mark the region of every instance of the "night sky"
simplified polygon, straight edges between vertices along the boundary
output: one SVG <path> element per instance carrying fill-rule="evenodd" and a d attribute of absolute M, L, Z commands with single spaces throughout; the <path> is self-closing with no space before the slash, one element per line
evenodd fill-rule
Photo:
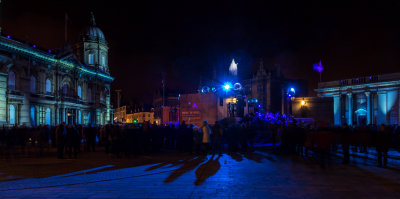
<path fill-rule="evenodd" d="M 56 49 L 64 44 L 64 13 L 67 12 L 70 18 L 68 36 L 73 44 L 79 37 L 79 33 L 88 23 L 90 10 L 94 12 L 97 24 L 103 31 L 110 46 L 109 63 L 111 73 L 115 80 L 112 86 L 115 89 L 122 89 L 125 100 L 134 99 L 139 102 L 150 103 L 155 89 L 161 87 L 161 75 L 164 71 L 167 75 L 167 88 L 189 90 L 198 86 L 200 77 L 205 80 L 212 77 L 212 72 L 215 67 L 217 71 L 227 70 L 233 57 L 239 64 L 239 72 L 242 77 L 247 77 L 257 69 L 259 60 L 263 58 L 266 67 L 273 68 L 275 64 L 280 64 L 286 77 L 298 79 L 307 79 L 310 94 L 315 95 L 311 91 L 317 87 L 318 73 L 312 70 L 312 65 L 321 59 L 324 66 L 323 81 L 335 80 L 360 76 L 393 72 L 399 72 L 400 56 L 400 2 L 368 3 L 361 1 L 352 4 L 328 3 L 321 5 L 318 1 L 305 3 L 301 2 L 279 1 L 257 3 L 248 1 L 242 2 L 228 1 L 224 2 L 188 1 L 184 3 L 146 1 L 139 3 L 127 4 L 128 1 L 81 1 L 43 0 L 39 1 L 27 0 L 3 0 L 2 28 L 3 33 L 22 40 L 28 38 L 30 42 L 47 49 Z"/>

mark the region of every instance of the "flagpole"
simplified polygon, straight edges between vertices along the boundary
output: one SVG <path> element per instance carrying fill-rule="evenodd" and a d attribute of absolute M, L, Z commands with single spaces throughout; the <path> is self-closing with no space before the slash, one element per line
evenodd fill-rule
<path fill-rule="evenodd" d="M 322 82 L 322 72 L 318 73 L 320 74 L 320 82 Z"/>

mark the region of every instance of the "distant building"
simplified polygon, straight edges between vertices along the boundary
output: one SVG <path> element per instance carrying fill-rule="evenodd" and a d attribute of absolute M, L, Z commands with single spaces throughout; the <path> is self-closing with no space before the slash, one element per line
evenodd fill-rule
<path fill-rule="evenodd" d="M 123 123 L 125 123 L 127 119 L 127 106 L 124 106 L 114 109 L 114 122 Z"/>
<path fill-rule="evenodd" d="M 179 97 L 180 93 L 178 91 L 169 89 L 165 89 L 165 92 L 163 96 L 162 89 L 158 89 L 160 90 L 157 90 L 153 98 L 154 118 L 157 119 L 161 120 L 162 125 L 170 122 L 175 123 L 179 121 Z"/>
<path fill-rule="evenodd" d="M 391 74 L 379 75 L 325 82 L 318 83 L 318 89 L 315 90 L 319 96 L 333 99 L 333 105 L 332 107 L 334 120 L 333 124 L 336 125 L 350 124 L 348 125 L 377 124 L 400 124 L 400 112 L 399 108 L 400 92 L 400 73 L 393 73 Z"/>
<path fill-rule="evenodd" d="M 139 123 L 150 122 L 150 124 L 156 123 L 157 125 L 160 124 L 160 120 L 155 119 L 154 116 L 154 112 L 139 112 L 135 113 L 127 114 L 126 124 L 127 123 Z"/>
<path fill-rule="evenodd" d="M 264 66 L 262 61 L 260 61 L 260 64 L 256 74 L 254 74 L 252 78 L 244 80 L 244 88 L 250 103 L 249 107 L 253 110 L 259 112 L 271 112 L 275 113 L 277 112 L 286 113 L 286 114 L 290 113 L 290 98 L 294 96 L 288 96 L 290 88 L 295 88 L 295 96 L 301 95 L 306 95 L 306 87 L 305 82 L 285 78 L 282 73 L 279 65 L 277 65 L 276 69 L 267 71 Z"/>
<path fill-rule="evenodd" d="M 9 36 L 0 36 L 0 124 L 33 126 L 45 124 L 54 125 L 64 122 L 68 124 L 104 124 L 112 120 L 112 108 L 110 102 L 110 85 L 114 79 L 110 75 L 108 63 L 108 46 L 103 33 L 96 25 L 95 20 L 92 14 L 89 25 L 82 32 L 79 42 L 73 47 L 67 45 L 55 52 L 39 48 L 35 45 L 13 39 Z"/>

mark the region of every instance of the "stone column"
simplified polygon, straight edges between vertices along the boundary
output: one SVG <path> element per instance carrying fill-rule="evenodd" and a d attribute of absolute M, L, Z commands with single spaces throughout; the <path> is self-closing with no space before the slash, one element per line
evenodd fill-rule
<path fill-rule="evenodd" d="M 350 127 L 352 125 L 353 117 L 353 106 L 352 93 L 348 93 L 347 95 L 348 111 L 348 120 L 347 122 Z"/>
<path fill-rule="evenodd" d="M 333 100 L 334 98 L 334 107 L 333 105 L 334 111 L 334 125 L 336 126 L 340 126 L 341 124 L 341 107 L 340 98 L 340 94 L 336 94 L 338 95 L 334 95 Z"/>
<path fill-rule="evenodd" d="M 54 124 L 56 125 L 60 123 L 60 114 L 59 109 L 56 105 L 55 110 L 55 120 Z"/>
<path fill-rule="evenodd" d="M 377 125 L 384 124 L 386 124 L 386 120 L 387 106 L 387 92 L 385 91 L 380 91 L 377 93 L 378 99 L 378 105 L 377 110 L 378 108 L 377 119 Z"/>
<path fill-rule="evenodd" d="M 367 125 L 371 124 L 371 114 L 372 116 L 371 112 L 372 108 L 371 110 L 371 105 L 370 92 L 368 91 L 366 92 L 365 92 L 367 103 L 367 119 L 366 123 Z"/>

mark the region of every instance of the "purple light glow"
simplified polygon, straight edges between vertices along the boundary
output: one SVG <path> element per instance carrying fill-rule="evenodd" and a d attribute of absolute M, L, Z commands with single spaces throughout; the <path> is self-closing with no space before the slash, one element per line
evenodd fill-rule
<path fill-rule="evenodd" d="M 197 104 L 195 103 L 194 102 L 192 107 L 194 108 L 198 108 Z"/>
<path fill-rule="evenodd" d="M 48 53 L 51 53 L 53 51 L 49 50 L 48 49 Z"/>
<path fill-rule="evenodd" d="M 36 45 L 33 45 L 33 48 L 36 48 Z"/>
<path fill-rule="evenodd" d="M 10 35 L 7 35 L 7 38 L 10 39 L 11 38 Z"/>
<path fill-rule="evenodd" d="M 324 69 L 322 65 L 321 61 L 318 63 L 313 64 L 313 70 L 317 71 L 317 72 L 321 73 Z"/>

